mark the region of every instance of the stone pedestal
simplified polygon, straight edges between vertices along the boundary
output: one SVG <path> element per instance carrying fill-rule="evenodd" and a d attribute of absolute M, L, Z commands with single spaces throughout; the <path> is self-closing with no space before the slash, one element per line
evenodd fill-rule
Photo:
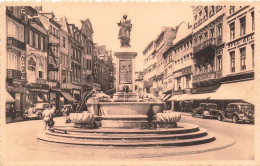
<path fill-rule="evenodd" d="M 123 97 L 130 98 L 135 98 L 137 97 L 137 93 L 135 93 L 135 59 L 137 55 L 137 52 L 135 52 L 131 51 L 131 48 L 121 48 L 120 51 L 118 51 L 114 53 L 117 59 L 116 74 L 116 92 L 117 92 L 114 96 L 114 98 L 125 98 Z M 128 93 L 124 93 L 124 87 L 128 86 Z"/>

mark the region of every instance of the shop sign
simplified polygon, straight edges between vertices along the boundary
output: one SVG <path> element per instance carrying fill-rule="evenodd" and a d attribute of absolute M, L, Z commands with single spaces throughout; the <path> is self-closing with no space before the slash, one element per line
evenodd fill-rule
<path fill-rule="evenodd" d="M 21 52 L 21 79 L 25 79 L 26 70 L 25 61 L 25 56 L 24 52 Z"/>
<path fill-rule="evenodd" d="M 28 88 L 37 89 L 45 89 L 49 90 L 49 85 L 44 84 L 40 84 L 32 83 L 28 85 Z"/>
<path fill-rule="evenodd" d="M 253 40 L 254 38 L 254 33 L 252 33 L 250 34 L 245 36 L 238 39 L 227 44 L 228 48 L 236 47 L 236 46 L 247 43 L 249 41 Z"/>

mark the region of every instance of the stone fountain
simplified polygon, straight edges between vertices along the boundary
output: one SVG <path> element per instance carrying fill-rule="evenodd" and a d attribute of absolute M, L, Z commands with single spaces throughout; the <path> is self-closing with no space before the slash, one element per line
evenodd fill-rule
<path fill-rule="evenodd" d="M 132 25 L 128 25 L 130 21 L 124 15 L 124 19 L 117 24 L 121 27 L 119 35 L 119 38 L 121 42 L 121 47 L 118 51 L 114 52 L 117 61 L 116 70 L 116 92 L 113 96 L 113 98 L 98 98 L 96 94 L 86 102 L 88 110 L 86 110 L 80 113 L 72 113 L 70 117 L 72 125 L 56 126 L 53 131 L 47 131 L 39 136 L 38 139 L 45 141 L 58 143 L 78 145 L 99 146 L 121 146 L 125 147 L 138 146 L 184 146 L 202 144 L 211 142 L 215 140 L 214 136 L 207 133 L 206 129 L 201 129 L 196 125 L 184 123 L 178 123 L 181 118 L 181 114 L 177 112 L 164 112 L 164 107 L 165 103 L 161 100 L 155 99 L 141 99 L 135 91 L 135 83 L 134 79 L 135 69 L 135 60 L 137 53 L 130 48 L 130 33 Z"/>

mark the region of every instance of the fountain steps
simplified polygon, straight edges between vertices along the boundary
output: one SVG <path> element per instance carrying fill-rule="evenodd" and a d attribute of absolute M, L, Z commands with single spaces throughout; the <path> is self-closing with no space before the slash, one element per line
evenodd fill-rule
<path fill-rule="evenodd" d="M 163 140 L 170 139 L 174 140 L 179 139 L 189 139 L 202 137 L 207 135 L 207 131 L 204 129 L 199 129 L 201 130 L 192 133 L 178 134 L 133 134 L 122 134 L 118 135 L 114 134 L 88 134 L 90 133 L 84 134 L 85 133 L 78 135 L 80 134 L 68 133 L 67 134 L 63 133 L 46 131 L 46 134 L 49 136 L 67 138 L 81 139 L 88 140 L 113 140 L 117 141 L 119 140 L 123 140 L 136 141 L 134 140 L 143 141 L 141 140 L 148 141 L 146 140 L 153 141 L 153 140 L 157 141 L 158 139 Z"/>
<path fill-rule="evenodd" d="M 77 129 L 70 126 L 56 126 L 53 131 L 47 131 L 39 135 L 37 139 L 48 142 L 66 144 L 78 145 L 95 146 L 104 146 L 127 147 L 136 147 L 159 146 L 185 146 L 202 144 L 211 142 L 215 140 L 215 137 L 204 129 L 197 126 L 198 125 L 183 123 L 178 123 L 178 128 L 168 128 L 146 129 L 127 129 L 111 128 L 89 129 Z"/>
<path fill-rule="evenodd" d="M 57 126 L 55 127 L 55 131 L 59 131 L 64 133 L 66 131 L 70 133 L 71 132 L 82 134 L 83 133 L 90 133 L 113 134 L 177 134 L 190 133 L 195 132 L 199 130 L 199 126 L 197 125 L 185 123 L 178 123 L 178 127 L 176 128 L 160 128 L 151 130 L 147 129 L 129 129 L 111 128 L 107 128 L 93 129 L 89 129 L 75 128 L 72 126 Z"/>
<path fill-rule="evenodd" d="M 81 139 L 69 138 L 63 138 L 54 136 L 50 136 L 46 134 L 43 134 L 38 137 L 39 141 L 40 140 L 48 142 L 66 144 L 76 145 L 95 146 L 105 146 L 124 147 L 140 147 L 159 146 L 186 146 L 202 144 L 211 142 L 215 140 L 215 139 L 214 135 L 210 134 L 206 136 L 198 138 L 188 139 L 168 140 L 163 140 L 145 141 L 136 140 L 134 141 L 125 140 L 117 141 L 119 140 L 114 141 L 108 140 L 98 140 L 94 141 Z"/>

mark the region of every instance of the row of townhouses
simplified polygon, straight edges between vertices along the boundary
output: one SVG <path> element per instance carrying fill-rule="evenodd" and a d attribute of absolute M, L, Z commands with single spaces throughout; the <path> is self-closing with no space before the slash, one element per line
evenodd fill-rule
<path fill-rule="evenodd" d="M 193 25 L 183 22 L 174 28 L 170 27 L 163 27 L 161 33 L 155 40 L 151 41 L 143 51 L 144 61 L 144 67 L 143 74 L 144 82 L 143 87 L 145 95 L 151 93 L 164 99 L 167 103 L 169 109 L 180 110 L 180 104 L 183 109 L 189 110 L 203 100 L 210 100 L 217 103 L 223 108 L 230 102 L 239 101 L 245 101 L 253 104 L 254 88 L 255 44 L 255 10 L 254 6 L 194 6 L 193 9 L 194 16 Z"/>
<path fill-rule="evenodd" d="M 100 46 L 93 42 L 93 35 L 94 31 L 89 19 L 81 20 L 81 26 L 80 28 L 69 22 L 66 17 L 56 18 L 53 12 L 42 11 L 42 7 L 20 6 L 10 6 L 6 8 L 6 18 L 7 44 L 6 51 L 7 55 L 6 76 L 7 102 L 14 102 L 16 110 L 21 113 L 28 107 L 28 103 L 51 102 L 55 103 L 58 110 L 62 104 L 80 102 L 87 93 L 94 88 L 101 90 L 105 92 L 113 88 L 114 75 L 114 65 L 112 62 L 112 53 L 106 49 L 106 46 Z"/>

